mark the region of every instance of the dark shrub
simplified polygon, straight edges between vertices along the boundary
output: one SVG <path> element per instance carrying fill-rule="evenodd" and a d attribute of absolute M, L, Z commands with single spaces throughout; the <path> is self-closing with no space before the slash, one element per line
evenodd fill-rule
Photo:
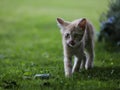
<path fill-rule="evenodd" d="M 106 41 L 104 42 L 108 44 L 106 45 L 113 45 L 119 47 L 120 47 L 120 0 L 112 0 L 114 1 L 111 0 L 110 4 L 109 5 L 109 10 L 105 13 L 107 14 L 102 14 L 101 16 L 100 23 L 101 21 L 100 34 L 98 38 L 99 41 Z"/>

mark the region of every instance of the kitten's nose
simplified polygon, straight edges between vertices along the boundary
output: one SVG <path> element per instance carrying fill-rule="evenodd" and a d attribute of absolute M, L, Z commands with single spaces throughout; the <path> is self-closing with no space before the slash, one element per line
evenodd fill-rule
<path fill-rule="evenodd" d="M 75 45 L 75 43 L 73 40 L 71 41 L 70 42 L 71 45 Z"/>

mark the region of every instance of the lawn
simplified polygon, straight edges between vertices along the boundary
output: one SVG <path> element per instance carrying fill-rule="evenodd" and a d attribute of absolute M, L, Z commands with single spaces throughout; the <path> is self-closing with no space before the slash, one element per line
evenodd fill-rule
<path fill-rule="evenodd" d="M 87 71 L 83 70 L 79 73 L 74 74 L 73 78 L 64 78 L 63 56 L 63 52 L 61 40 L 61 35 L 56 23 L 56 18 L 61 17 L 67 20 L 71 21 L 78 18 L 85 17 L 89 19 L 94 25 L 97 31 L 99 31 L 99 18 L 102 12 L 105 12 L 108 8 L 108 0 L 65 0 L 58 0 L 60 1 L 54 0 L 49 1 L 47 0 L 1 0 L 0 3 L 0 90 L 8 89 L 15 90 L 48 90 L 46 89 L 53 90 L 91 90 L 89 89 L 96 90 L 113 90 L 120 89 L 120 52 L 112 52 L 106 51 L 102 43 L 96 41 L 95 52 L 95 63 L 94 61 L 95 67 L 91 70 Z M 51 74 L 49 79 L 34 79 L 34 74 L 43 74 L 47 73 Z"/>

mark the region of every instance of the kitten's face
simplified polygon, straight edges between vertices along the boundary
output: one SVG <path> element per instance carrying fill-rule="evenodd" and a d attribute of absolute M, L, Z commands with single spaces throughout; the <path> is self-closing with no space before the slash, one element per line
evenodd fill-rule
<path fill-rule="evenodd" d="M 82 39 L 84 34 L 84 30 L 80 29 L 82 28 L 74 27 L 74 26 L 71 28 L 67 28 L 63 33 L 63 37 L 66 42 L 67 45 L 71 47 L 75 47 L 79 45 Z"/>
<path fill-rule="evenodd" d="M 66 21 L 62 22 L 64 20 L 61 19 L 57 21 L 59 22 L 58 23 L 61 29 L 62 34 L 66 44 L 71 47 L 74 47 L 79 46 L 80 43 L 83 37 L 85 30 L 85 28 L 86 24 L 85 26 L 86 20 L 85 19 L 83 20 L 76 21 L 69 23 L 71 22 L 64 22 Z"/>

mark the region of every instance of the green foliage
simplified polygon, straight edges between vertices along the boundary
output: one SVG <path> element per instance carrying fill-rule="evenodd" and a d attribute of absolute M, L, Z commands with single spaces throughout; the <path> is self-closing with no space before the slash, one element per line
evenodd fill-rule
<path fill-rule="evenodd" d="M 95 61 L 95 68 L 89 71 L 83 70 L 79 73 L 75 73 L 72 78 L 65 78 L 64 76 L 63 57 L 63 53 L 61 39 L 61 35 L 56 23 L 56 17 L 62 17 L 68 20 L 71 20 L 82 17 L 86 17 L 92 21 L 94 25 L 98 28 L 98 23 L 99 14 L 104 11 L 107 7 L 108 0 L 94 0 L 90 1 L 86 0 L 58 0 L 60 1 L 54 0 L 49 1 L 47 0 L 1 0 L 0 3 L 0 90 L 8 89 L 15 90 L 81 90 L 99 89 L 102 90 L 104 89 L 109 90 L 120 89 L 120 69 L 119 64 L 120 60 L 119 59 L 120 53 L 113 52 L 109 52 L 105 51 L 102 44 L 97 42 L 95 50 L 96 54 Z M 51 78 L 48 79 L 34 79 L 34 74 L 42 74 L 49 73 Z"/>
<path fill-rule="evenodd" d="M 101 19 L 102 27 L 101 28 L 100 37 L 103 37 L 105 39 L 106 45 L 107 47 L 112 46 L 118 48 L 120 51 L 119 45 L 120 47 L 120 35 L 119 37 L 120 33 L 120 25 L 119 27 L 120 23 L 120 0 L 111 0 L 111 3 L 110 1 L 108 8 L 109 6 L 108 12 L 107 10 L 106 14 L 102 14 Z"/>
<path fill-rule="evenodd" d="M 119 12 L 120 8 L 120 0 L 111 0 L 110 4 L 109 5 L 109 9 L 107 13 L 107 16 L 108 18 L 113 16 L 117 18 L 120 16 L 120 10 Z"/>

